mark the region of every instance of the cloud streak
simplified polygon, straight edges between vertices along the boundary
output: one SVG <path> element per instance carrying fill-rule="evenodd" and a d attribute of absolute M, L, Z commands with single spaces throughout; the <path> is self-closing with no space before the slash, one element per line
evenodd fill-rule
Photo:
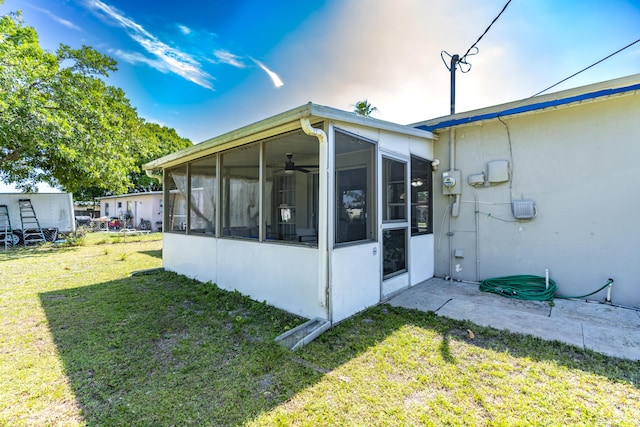
<path fill-rule="evenodd" d="M 238 68 L 244 68 L 247 66 L 242 62 L 240 57 L 230 52 L 223 50 L 214 50 L 214 55 L 220 63 L 224 63 Z"/>
<path fill-rule="evenodd" d="M 253 58 L 251 58 L 269 77 L 272 81 L 273 84 L 275 88 L 279 88 L 285 85 L 284 84 L 284 83 L 276 73 L 267 68 L 264 64 L 257 60 Z"/>
<path fill-rule="evenodd" d="M 66 27 L 77 31 L 84 32 L 83 29 L 77 26 L 71 22 L 56 15 L 46 9 L 40 8 L 32 5 L 28 5 L 29 7 L 42 13 L 48 16 L 53 20 L 58 23 Z"/>
<path fill-rule="evenodd" d="M 179 24 L 177 27 L 180 31 L 182 34 L 187 35 L 191 34 L 192 30 L 188 27 L 184 25 Z"/>
<path fill-rule="evenodd" d="M 212 81 L 213 77 L 204 70 L 199 62 L 190 55 L 168 45 L 160 40 L 137 23 L 122 13 L 117 9 L 99 0 L 87 0 L 86 3 L 91 10 L 126 31 L 130 38 L 139 44 L 145 51 L 154 56 L 157 60 L 143 60 L 144 56 L 137 54 L 129 54 L 119 51 L 121 58 L 136 63 L 144 63 L 162 72 L 172 72 L 195 84 L 208 89 L 213 89 Z"/>
<path fill-rule="evenodd" d="M 126 52 L 119 49 L 109 49 L 109 54 L 114 56 L 118 58 L 131 64 L 138 64 L 140 63 L 145 64 L 163 73 L 167 73 L 171 71 L 165 66 L 163 62 L 149 58 L 139 53 L 135 52 Z"/>

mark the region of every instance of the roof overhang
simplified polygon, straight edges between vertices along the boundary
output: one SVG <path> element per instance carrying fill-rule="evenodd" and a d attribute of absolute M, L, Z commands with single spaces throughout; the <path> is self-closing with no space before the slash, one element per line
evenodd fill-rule
<path fill-rule="evenodd" d="M 106 196 L 97 197 L 94 199 L 98 200 L 119 198 L 133 198 L 142 196 L 157 195 L 162 195 L 164 191 L 150 191 L 146 192 L 142 192 L 132 193 L 121 194 Z"/>
<path fill-rule="evenodd" d="M 146 170 L 156 170 L 169 167 L 224 150 L 243 145 L 289 131 L 301 128 L 300 119 L 307 118 L 313 123 L 329 120 L 335 122 L 344 123 L 382 130 L 427 140 L 436 139 L 432 132 L 407 125 L 403 125 L 363 116 L 357 115 L 358 114 L 311 103 L 302 106 L 221 135 L 147 163 L 142 168 Z"/>
<path fill-rule="evenodd" d="M 477 110 L 445 116 L 413 124 L 415 128 L 432 131 L 441 130 L 471 124 L 479 124 L 487 120 L 505 118 L 511 116 L 541 112 L 551 109 L 580 105 L 588 102 L 601 101 L 609 98 L 634 94 L 640 91 L 640 74 L 580 87 L 545 95 L 528 98 L 521 100 Z"/>

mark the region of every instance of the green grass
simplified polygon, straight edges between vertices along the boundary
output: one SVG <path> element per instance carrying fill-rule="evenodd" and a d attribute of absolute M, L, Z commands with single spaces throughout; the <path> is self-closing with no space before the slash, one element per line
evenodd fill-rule
<path fill-rule="evenodd" d="M 405 425 L 636 425 L 640 415 L 640 362 L 623 361 L 570 346 L 442 318 L 431 314 L 380 305 L 334 327 L 309 345 L 293 353 L 273 343 L 273 338 L 304 320 L 230 292 L 168 272 L 159 272 L 130 276 L 130 272 L 160 267 L 161 245 L 158 235 L 128 237 L 124 243 L 97 233 L 85 236 L 79 246 L 29 248 L 0 253 L 0 426 L 34 425 L 142 426 L 187 425 L 315 426 L 320 425 L 392 426 Z"/>

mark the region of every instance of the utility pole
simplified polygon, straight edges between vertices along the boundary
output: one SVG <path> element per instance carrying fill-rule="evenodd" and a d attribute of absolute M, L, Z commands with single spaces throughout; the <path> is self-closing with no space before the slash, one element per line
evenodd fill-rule
<path fill-rule="evenodd" d="M 455 114 L 455 74 L 458 62 L 460 58 L 458 54 L 454 54 L 451 58 L 450 67 L 449 66 L 450 76 L 450 113 L 451 115 Z"/>

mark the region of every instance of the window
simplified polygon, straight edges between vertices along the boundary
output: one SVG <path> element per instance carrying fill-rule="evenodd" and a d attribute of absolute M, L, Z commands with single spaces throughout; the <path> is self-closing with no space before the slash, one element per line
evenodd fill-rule
<path fill-rule="evenodd" d="M 259 238 L 259 226 L 260 200 L 259 193 L 260 189 L 259 178 L 260 144 L 253 144 L 222 154 L 222 174 L 221 178 L 222 188 L 222 224 L 224 236 L 247 238 Z"/>
<path fill-rule="evenodd" d="M 336 244 L 343 243 L 370 240 L 376 239 L 375 231 L 374 172 L 375 144 L 351 133 L 335 129 L 335 184 L 336 188 L 335 235 Z"/>
<path fill-rule="evenodd" d="M 109 217 L 109 203 L 107 202 L 105 202 L 105 216 Z"/>
<path fill-rule="evenodd" d="M 189 209 L 190 215 L 190 221 L 189 225 L 191 234 L 201 233 L 215 235 L 216 185 L 216 156 L 212 156 L 196 161 L 190 164 L 190 192 L 191 196 Z"/>
<path fill-rule="evenodd" d="M 164 215 L 165 231 L 252 239 L 280 240 L 308 244 L 317 244 L 318 174 L 319 146 L 316 138 L 305 134 L 300 130 L 196 160 L 183 165 L 165 170 L 165 206 Z M 261 149 L 264 163 L 263 171 L 265 179 L 262 186 L 260 180 Z M 219 220 L 220 230 L 215 230 Z M 261 217 L 263 230 L 261 235 Z"/>
<path fill-rule="evenodd" d="M 402 220 L 406 221 L 407 217 L 406 176 L 406 163 L 386 158 L 382 158 L 383 176 L 383 181 L 386 187 L 383 196 L 383 221 L 397 221 Z"/>
<path fill-rule="evenodd" d="M 165 212 L 165 222 L 167 225 L 164 231 L 182 232 L 186 232 L 187 222 L 187 200 L 186 195 L 188 191 L 187 186 L 187 165 L 166 170 L 165 184 L 167 200 L 167 208 Z"/>
<path fill-rule="evenodd" d="M 432 206 L 432 171 L 431 162 L 412 155 L 411 160 L 411 234 L 414 235 L 433 233 Z"/>
<path fill-rule="evenodd" d="M 318 198 L 317 183 L 319 160 L 319 147 L 317 138 L 305 134 L 301 131 L 295 131 L 264 142 L 266 170 L 265 174 L 266 178 L 264 191 L 265 219 L 265 239 L 310 244 L 317 244 L 317 216 Z"/>

